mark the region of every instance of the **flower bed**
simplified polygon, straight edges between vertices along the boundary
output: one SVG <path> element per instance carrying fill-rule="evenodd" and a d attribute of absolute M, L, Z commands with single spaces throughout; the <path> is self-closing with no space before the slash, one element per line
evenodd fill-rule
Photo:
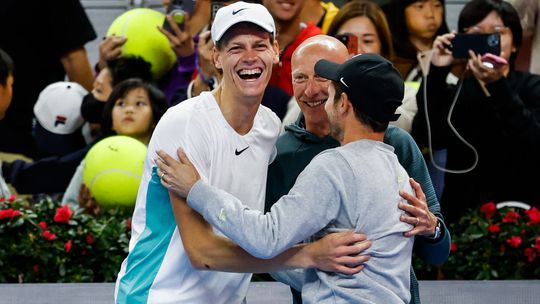
<path fill-rule="evenodd" d="M 520 208 L 510 207 L 497 208 L 496 204 L 489 202 L 474 210 L 470 210 L 458 223 L 450 226 L 452 236 L 451 253 L 447 262 L 439 268 L 440 272 L 437 278 L 467 280 L 508 279 L 516 280 L 521 279 L 540 279 L 540 211 L 536 208 L 525 210 Z M 427 272 L 433 273 L 435 267 L 426 266 L 421 261 L 415 260 L 415 264 L 420 273 Z"/>
<path fill-rule="evenodd" d="M 83 209 L 72 210 L 69 206 L 61 206 L 59 202 L 48 197 L 33 202 L 11 198 L 7 200 L 0 199 L 0 264 L 0 282 L 113 282 L 126 255 L 130 236 L 130 222 L 131 210 L 113 209 L 108 210 L 97 216 L 86 214 Z"/>

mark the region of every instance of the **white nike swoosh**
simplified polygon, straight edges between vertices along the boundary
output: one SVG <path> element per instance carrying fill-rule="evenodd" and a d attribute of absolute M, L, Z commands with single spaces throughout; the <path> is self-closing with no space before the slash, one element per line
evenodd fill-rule
<path fill-rule="evenodd" d="M 345 78 L 343 77 L 341 77 L 340 80 L 341 83 L 348 88 L 350 87 L 344 82 L 346 81 L 342 80 Z"/>

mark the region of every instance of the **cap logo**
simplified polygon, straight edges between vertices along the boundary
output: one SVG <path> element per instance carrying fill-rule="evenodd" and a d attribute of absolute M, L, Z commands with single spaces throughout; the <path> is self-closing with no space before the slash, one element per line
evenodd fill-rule
<path fill-rule="evenodd" d="M 56 115 L 56 120 L 54 126 L 56 127 L 60 124 L 65 125 L 67 118 L 65 116 L 59 115 L 57 117 Z"/>
<path fill-rule="evenodd" d="M 345 77 L 341 77 L 340 80 L 341 83 L 348 88 L 350 87 L 345 83 L 344 78 Z"/>
<path fill-rule="evenodd" d="M 235 15 L 240 12 L 248 8 L 241 8 L 237 10 L 233 10 L 232 12 L 232 15 Z"/>

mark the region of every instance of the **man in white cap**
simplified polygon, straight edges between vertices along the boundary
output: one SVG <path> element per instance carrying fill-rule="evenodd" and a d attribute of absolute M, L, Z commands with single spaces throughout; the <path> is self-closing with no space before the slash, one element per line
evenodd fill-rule
<path fill-rule="evenodd" d="M 177 215 L 184 211 L 177 209 L 186 205 L 177 203 L 178 197 L 168 191 L 161 183 L 166 183 L 168 176 L 156 169 L 156 151 L 162 150 L 172 155 L 181 147 L 189 156 L 206 182 L 230 193 L 249 203 L 250 208 L 263 210 L 267 168 L 275 153 L 274 145 L 280 130 L 280 122 L 277 116 L 267 108 L 260 105 L 265 88 L 270 78 L 273 64 L 277 62 L 279 49 L 275 37 L 276 32 L 273 18 L 263 5 L 237 2 L 218 10 L 211 31 L 215 46 L 213 58 L 217 69 L 222 70 L 223 78 L 218 88 L 211 92 L 206 92 L 169 109 L 157 125 L 150 142 L 132 221 L 132 235 L 129 247 L 129 254 L 123 263 L 116 283 L 115 298 L 116 303 L 242 303 L 245 299 L 251 274 L 230 273 L 204 270 L 241 271 L 258 271 L 265 272 L 273 268 L 312 267 L 326 267 L 313 261 L 313 245 L 295 247 L 272 260 L 257 260 L 226 238 L 216 235 L 211 238 L 201 238 L 195 243 L 198 247 L 183 245 L 184 239 L 198 237 L 190 225 L 206 225 L 209 230 L 213 228 L 195 217 L 182 220 Z M 356 235 L 351 234 L 345 244 L 362 240 Z M 344 263 L 358 263 L 362 258 L 346 258 Z M 214 245 L 211 250 L 205 250 L 205 243 Z M 349 246 L 357 252 L 364 248 Z M 352 267 L 351 271 L 359 272 L 359 267 Z M 343 251 L 344 256 L 354 252 Z"/>

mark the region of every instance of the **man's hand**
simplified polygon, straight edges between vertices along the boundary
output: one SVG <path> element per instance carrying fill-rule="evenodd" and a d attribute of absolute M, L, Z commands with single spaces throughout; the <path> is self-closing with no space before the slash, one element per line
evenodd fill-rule
<path fill-rule="evenodd" d="M 367 240 L 366 234 L 355 233 L 351 231 L 346 232 L 331 233 L 316 242 L 308 244 L 305 249 L 308 250 L 310 256 L 314 267 L 324 271 L 342 273 L 348 275 L 353 275 L 361 271 L 364 267 L 364 263 L 368 261 L 370 256 L 366 254 L 360 255 L 371 246 L 371 241 Z"/>
<path fill-rule="evenodd" d="M 185 27 L 183 31 L 169 14 L 168 16 L 167 14 L 166 19 L 173 32 L 170 32 L 163 28 L 158 25 L 158 30 L 166 36 L 169 41 L 171 47 L 175 53 L 177 57 L 185 57 L 191 55 L 195 52 L 195 47 L 194 42 L 187 26 L 188 22 L 188 17 L 186 14 L 184 22 Z"/>
<path fill-rule="evenodd" d="M 409 231 L 403 234 L 407 237 L 418 235 L 432 236 L 435 232 L 438 220 L 430 211 L 426 202 L 426 197 L 419 183 L 418 183 L 412 178 L 409 179 L 411 186 L 415 191 L 416 197 L 402 190 L 400 192 L 401 197 L 410 202 L 408 204 L 400 202 L 398 206 L 400 209 L 407 212 L 410 216 L 402 215 L 400 218 L 401 221 L 412 225 L 415 227 Z"/>
<path fill-rule="evenodd" d="M 100 70 L 104 69 L 106 66 L 106 62 L 109 60 L 120 58 L 122 54 L 121 47 L 126 43 L 127 39 L 126 37 L 112 35 L 107 37 L 100 43 L 99 48 L 99 59 L 98 66 Z"/>
<path fill-rule="evenodd" d="M 155 159 L 158 167 L 158 174 L 161 179 L 161 184 L 181 197 L 185 198 L 193 186 L 200 178 L 198 171 L 188 158 L 182 149 L 178 149 L 177 151 L 179 162 L 163 151 L 156 151 L 160 158 Z"/>

